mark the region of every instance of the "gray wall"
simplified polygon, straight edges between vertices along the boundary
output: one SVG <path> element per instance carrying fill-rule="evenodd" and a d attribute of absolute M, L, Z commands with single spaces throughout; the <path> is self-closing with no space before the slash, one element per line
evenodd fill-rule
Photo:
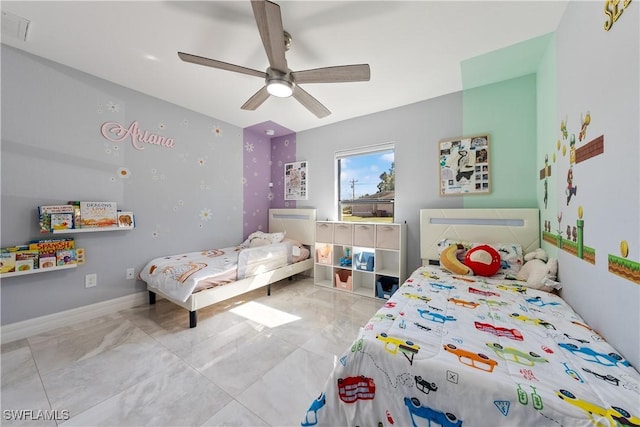
<path fill-rule="evenodd" d="M 438 147 L 437 140 L 462 135 L 462 93 L 457 93 L 366 116 L 298 133 L 297 138 L 297 160 L 308 160 L 310 181 L 308 204 L 317 208 L 317 219 L 338 220 L 338 211 L 334 201 L 335 151 L 390 142 L 395 142 L 396 199 L 395 210 L 395 222 L 407 222 L 407 271 L 411 271 L 420 265 L 419 246 L 419 208 L 462 208 L 462 197 L 439 197 Z"/>
<path fill-rule="evenodd" d="M 143 283 L 125 279 L 125 268 L 134 267 L 138 272 L 151 257 L 215 247 L 231 246 L 238 243 L 242 234 L 242 129 L 6 46 L 1 46 L 2 77 L 2 154 L 1 243 L 3 247 L 25 243 L 39 237 L 37 206 L 64 203 L 70 200 L 116 201 L 120 209 L 135 211 L 137 227 L 130 231 L 75 234 L 76 246 L 85 248 L 87 262 L 76 269 L 50 272 L 3 279 L 1 284 L 2 302 L 2 325 L 124 296 L 144 290 Z M 129 139 L 120 143 L 108 142 L 100 133 L 101 123 L 115 121 L 127 127 L 137 120 L 141 129 L 175 139 L 175 149 L 148 146 L 142 151 L 134 149 Z M 98 287 L 85 289 L 83 277 L 90 273 L 98 273 Z M 210 212 L 210 220 L 202 216 L 202 212 Z"/>

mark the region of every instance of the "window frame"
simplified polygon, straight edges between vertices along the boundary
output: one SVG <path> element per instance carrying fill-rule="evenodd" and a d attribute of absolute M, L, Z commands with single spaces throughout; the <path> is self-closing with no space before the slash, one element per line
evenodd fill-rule
<path fill-rule="evenodd" d="M 396 169 L 395 160 L 396 151 L 395 142 L 384 143 L 336 151 L 334 154 L 334 207 L 338 220 L 343 221 L 348 221 L 344 219 L 342 215 L 341 182 L 341 175 L 340 160 L 355 156 L 375 154 L 381 152 L 392 151 L 394 156 L 394 174 Z M 393 207 L 391 216 L 389 221 L 382 222 L 393 222 L 395 218 L 395 188 L 393 199 L 382 199 L 381 203 L 390 203 Z M 377 203 L 374 201 L 367 201 L 362 204 Z M 349 221 L 350 222 L 358 222 L 356 221 Z"/>

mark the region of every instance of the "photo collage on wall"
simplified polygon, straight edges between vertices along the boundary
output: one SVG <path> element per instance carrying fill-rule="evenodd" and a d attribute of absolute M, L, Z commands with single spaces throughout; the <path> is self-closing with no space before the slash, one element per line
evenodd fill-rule
<path fill-rule="evenodd" d="M 307 186 L 308 172 L 308 162 L 304 161 L 299 162 L 288 163 L 284 165 L 284 175 L 285 189 L 284 200 L 307 200 L 308 198 Z"/>
<path fill-rule="evenodd" d="M 440 195 L 485 194 L 490 193 L 489 144 L 489 135 L 480 135 L 476 136 L 439 141 L 440 177 Z"/>

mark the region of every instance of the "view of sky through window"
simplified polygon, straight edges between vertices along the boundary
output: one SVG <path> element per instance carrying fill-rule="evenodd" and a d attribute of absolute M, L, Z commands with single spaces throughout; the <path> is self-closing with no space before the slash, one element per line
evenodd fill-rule
<path fill-rule="evenodd" d="M 389 172 L 394 161 L 394 152 L 391 150 L 368 154 L 351 156 L 340 159 L 340 200 L 350 200 L 358 198 L 368 194 L 371 195 L 378 192 L 378 185 L 381 181 L 380 176 L 383 172 Z"/>

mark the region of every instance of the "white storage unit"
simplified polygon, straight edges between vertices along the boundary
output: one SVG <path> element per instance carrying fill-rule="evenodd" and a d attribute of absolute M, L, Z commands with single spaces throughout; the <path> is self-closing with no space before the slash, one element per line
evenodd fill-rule
<path fill-rule="evenodd" d="M 406 224 L 388 223 L 362 223 L 327 221 L 317 221 L 316 226 L 316 238 L 314 260 L 314 276 L 316 285 L 340 289 L 371 297 L 388 298 L 394 289 L 393 284 L 400 285 L 406 278 Z"/>

